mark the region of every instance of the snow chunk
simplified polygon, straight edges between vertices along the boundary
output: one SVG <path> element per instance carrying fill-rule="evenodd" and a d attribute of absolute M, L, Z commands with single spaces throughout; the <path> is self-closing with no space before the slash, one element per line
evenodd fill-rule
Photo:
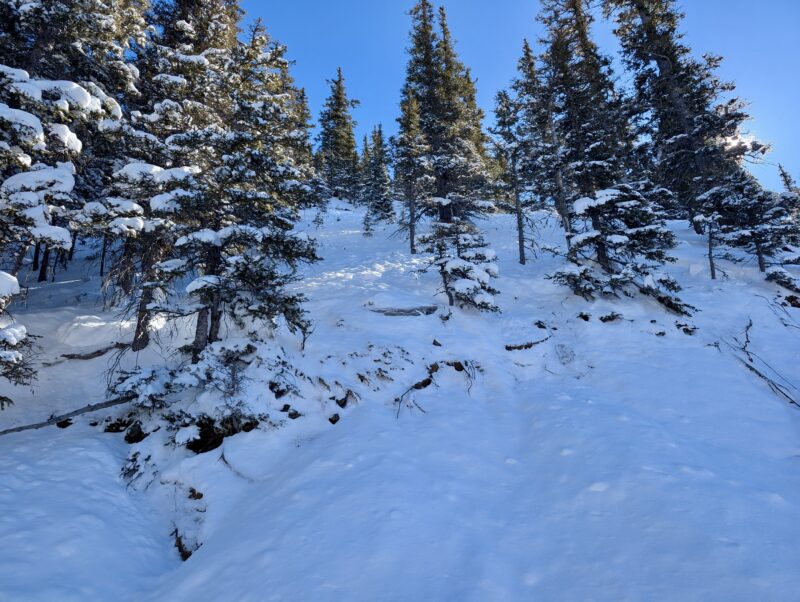
<path fill-rule="evenodd" d="M 217 288 L 221 279 L 217 276 L 201 276 L 192 281 L 186 288 L 186 292 L 190 294 L 205 288 Z"/>
<path fill-rule="evenodd" d="M 63 124 L 50 124 L 48 127 L 52 135 L 59 139 L 60 142 L 70 151 L 76 153 L 80 153 L 82 149 L 82 143 L 74 132 L 71 131 L 69 127 Z"/>
<path fill-rule="evenodd" d="M 38 117 L 26 111 L 11 108 L 4 103 L 0 103 L 0 120 L 9 122 L 14 129 L 27 142 L 34 144 L 43 144 L 45 140 L 42 124 Z"/>
<path fill-rule="evenodd" d="M 27 191 L 44 191 L 68 193 L 72 191 L 75 185 L 74 175 L 71 169 L 62 164 L 58 168 L 47 167 L 17 174 L 8 178 L 0 185 L 0 189 L 8 193 Z"/>
<path fill-rule="evenodd" d="M 9 297 L 20 293 L 20 287 L 17 278 L 12 275 L 2 271 L 0 271 L 0 297 Z"/>

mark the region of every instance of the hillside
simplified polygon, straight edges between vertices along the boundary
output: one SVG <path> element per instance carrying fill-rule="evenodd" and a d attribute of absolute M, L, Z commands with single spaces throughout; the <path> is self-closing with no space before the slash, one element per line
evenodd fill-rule
<path fill-rule="evenodd" d="M 795 400 L 800 314 L 785 290 L 765 282 L 752 263 L 720 262 L 728 277 L 710 281 L 703 241 L 680 221 L 669 224 L 680 240 L 667 271 L 682 285 L 681 299 L 698 309 L 690 318 L 675 316 L 645 297 L 587 302 L 546 278 L 563 261 L 541 252 L 526 267 L 516 263 L 513 216 L 493 215 L 480 224 L 499 259 L 498 314 L 447 309 L 434 274 L 419 274 L 424 257 L 408 255 L 405 239 L 390 226 L 377 226 L 373 238 L 361 236 L 362 211 L 336 202 L 317 229 L 310 211 L 297 228 L 318 240 L 321 261 L 305 268 L 296 290 L 305 294 L 314 329 L 303 350 L 299 338 L 283 335 L 273 343 L 291 360 L 294 391 L 270 390 L 277 370 L 267 348 L 244 376 L 250 411 L 269 418 L 200 455 L 172 444 L 198 435 L 145 421 L 146 439 L 132 444 L 104 428 L 130 411 L 125 405 L 79 416 L 67 424 L 0 436 L 0 600 L 365 600 L 658 599 L 791 600 L 800 590 L 796 561 L 800 540 L 800 411 L 753 370 L 775 381 Z M 71 359 L 130 340 L 132 325 L 102 306 L 95 266 L 83 253 L 55 282 L 29 288 L 25 303 L 11 309 L 39 337 L 41 373 L 35 389 L 0 387 L 16 403 L 0 413 L 0 430 L 38 422 L 105 399 L 106 374 L 115 351 L 90 359 Z M 137 359 L 142 366 L 167 361 L 159 355 L 187 333 L 161 330 L 158 345 Z M 536 235 L 540 244 L 559 244 L 562 234 L 544 215 Z M 138 452 L 140 472 L 122 475 L 123 465 Z M 185 563 L 176 548 L 176 533 L 182 546 L 197 548 Z M 433 305 L 431 315 L 389 315 Z"/>

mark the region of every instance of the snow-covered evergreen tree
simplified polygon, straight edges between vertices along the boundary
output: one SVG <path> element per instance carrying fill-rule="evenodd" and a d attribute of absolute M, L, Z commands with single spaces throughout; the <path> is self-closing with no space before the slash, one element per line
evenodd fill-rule
<path fill-rule="evenodd" d="M 686 214 L 692 219 L 700 211 L 698 199 L 708 191 L 718 187 L 721 180 L 740 178 L 732 173 L 741 169 L 742 156 L 763 154 L 767 148 L 757 141 L 741 138 L 741 127 L 748 118 L 743 101 L 731 96 L 736 87 L 731 83 L 721 81 L 716 74 L 722 59 L 709 54 L 698 60 L 694 58 L 679 29 L 683 16 L 675 0 L 604 0 L 606 14 L 614 16 L 626 63 L 633 72 L 639 112 L 646 125 L 645 133 L 652 141 L 652 154 L 655 167 L 654 179 L 660 186 L 673 191 Z"/>
<path fill-rule="evenodd" d="M 432 195 L 435 179 L 432 168 L 430 148 L 421 128 L 419 104 L 415 96 L 405 93 L 401 105 L 401 115 L 398 119 L 399 133 L 394 145 L 395 149 L 395 184 L 406 204 L 406 211 L 404 220 L 409 232 L 410 250 L 412 254 L 416 253 L 416 225 L 419 218 L 418 206 L 427 204 Z"/>
<path fill-rule="evenodd" d="M 166 140 L 170 160 L 187 174 L 179 190 L 169 190 L 159 196 L 172 224 L 168 231 L 175 241 L 164 247 L 168 252 L 154 267 L 154 279 L 146 285 L 158 292 L 145 308 L 148 312 L 194 318 L 195 334 L 189 350 L 194 368 L 188 368 L 183 379 L 169 383 L 167 378 L 146 372 L 125 376 L 116 387 L 120 394 L 136 391 L 140 382 L 158 382 L 161 391 L 148 390 L 151 397 L 162 398 L 171 387 L 190 384 L 206 389 L 218 387 L 226 372 L 251 362 L 253 351 L 282 324 L 305 332 L 308 323 L 300 306 L 301 298 L 287 291 L 298 262 L 316 259 L 311 241 L 292 234 L 297 208 L 309 205 L 314 190 L 307 179 L 313 175 L 301 158 L 304 130 L 296 106 L 298 95 L 286 73 L 285 48 L 271 41 L 260 24 L 253 26 L 245 42 L 235 41 L 239 10 L 232 3 L 215 0 L 198 0 L 204 11 L 186 11 L 186 20 L 164 12 L 167 23 L 177 24 L 179 34 L 165 28 L 156 64 L 172 67 L 162 78 L 166 84 L 179 87 L 185 101 L 162 100 L 153 105 L 157 119 L 142 114 L 141 121 L 170 121 L 176 129 Z M 188 281 L 184 294 L 179 294 L 178 283 Z"/>
<path fill-rule="evenodd" d="M 431 231 L 418 237 L 418 244 L 423 250 L 431 255 L 429 266 L 435 269 L 440 276 L 442 285 L 441 290 L 447 297 L 450 305 L 487 311 L 498 311 L 494 297 L 500 293 L 491 283 L 498 275 L 495 252 L 488 248 L 479 230 L 467 220 L 457 217 L 449 222 L 433 222 Z M 448 204 L 451 199 L 433 199 L 435 203 Z"/>
<path fill-rule="evenodd" d="M 554 274 L 554 279 L 570 286 L 576 293 L 588 298 L 629 292 L 633 288 L 651 295 L 674 310 L 682 311 L 680 302 L 670 295 L 678 289 L 677 283 L 657 270 L 668 259 L 667 250 L 674 245 L 674 237 L 664 224 L 662 210 L 656 200 L 663 193 L 630 171 L 629 158 L 634 141 L 622 100 L 613 83 L 609 60 L 601 54 L 591 38 L 590 28 L 592 17 L 586 0 L 545 0 L 542 21 L 547 25 L 552 79 L 549 83 L 558 102 L 557 125 L 562 143 L 561 153 L 568 166 L 572 205 L 567 256 L 571 266 Z"/>
<path fill-rule="evenodd" d="M 413 96 L 419 107 L 419 122 L 428 155 L 422 157 L 430 167 L 433 178 L 433 197 L 414 211 L 433 217 L 432 231 L 421 239 L 426 249 L 434 254 L 434 264 L 439 266 L 445 292 L 451 304 L 470 305 L 464 300 L 471 290 L 477 295 L 474 306 L 489 309 L 487 283 L 479 280 L 485 272 L 494 278 L 496 271 L 481 271 L 482 253 L 477 248 L 484 243 L 471 219 L 487 210 L 480 197 L 487 180 L 485 136 L 481 128 L 482 114 L 475 101 L 475 84 L 468 70 L 457 56 L 444 9 L 438 11 L 438 33 L 435 28 L 433 5 L 427 0 L 420 0 L 411 11 L 413 21 L 404 95 L 404 100 Z M 442 271 L 453 257 L 465 262 L 475 261 L 476 286 L 458 291 L 452 289 L 452 282 L 465 282 L 471 270 L 462 270 L 460 278 L 453 278 Z M 484 253 L 487 258 L 494 255 L 488 248 Z"/>
<path fill-rule="evenodd" d="M 357 101 L 349 99 L 346 91 L 344 77 L 340 67 L 336 79 L 331 81 L 331 91 L 320 116 L 319 148 L 317 158 L 318 168 L 331 193 L 338 198 L 354 199 L 358 196 L 359 174 L 359 160 L 354 132 L 356 123 L 351 116 L 351 110 L 358 105 Z"/>
<path fill-rule="evenodd" d="M 700 214 L 694 219 L 704 227 L 709 241 L 709 254 L 712 277 L 716 277 L 714 254 L 715 248 L 720 245 L 741 249 L 755 257 L 760 271 L 764 273 L 783 262 L 778 258 L 789 245 L 797 245 L 800 240 L 800 225 L 795 218 L 799 207 L 798 195 L 790 192 L 780 193 L 765 190 L 754 177 L 743 170 L 737 170 L 715 187 L 699 198 Z"/>
<path fill-rule="evenodd" d="M 392 196 L 392 183 L 389 171 L 389 165 L 388 150 L 382 128 L 379 124 L 374 129 L 371 136 L 371 142 L 368 146 L 367 164 L 363 167 L 367 169 L 367 176 L 364 182 L 364 198 L 367 208 L 365 219 L 365 224 L 373 224 L 377 222 L 394 223 L 395 217 Z"/>
<path fill-rule="evenodd" d="M 119 117 L 120 109 L 116 102 L 104 95 L 98 97 L 74 82 L 32 78 L 26 71 L 0 65 L 0 250 L 15 254 L 12 274 L 0 271 L 0 315 L 2 319 L 0 326 L 0 373 L 19 383 L 29 382 L 33 373 L 22 352 L 28 345 L 25 328 L 12 322 L 5 312 L 13 296 L 21 292 L 16 277 L 26 253 L 33 244 L 42 245 L 45 250 L 39 280 L 46 279 L 51 252 L 64 253 L 71 248 L 75 231 L 88 219 L 82 199 L 76 193 L 75 163 L 81 158 L 83 144 L 74 131 L 75 124 L 90 121 L 95 123 Z"/>
<path fill-rule="evenodd" d="M 523 194 L 525 183 L 522 167 L 525 152 L 520 131 L 520 117 L 518 105 L 511 97 L 507 91 L 503 90 L 497 94 L 495 108 L 495 120 L 496 124 L 492 131 L 495 136 L 495 145 L 500 163 L 501 171 L 499 179 L 501 191 L 513 201 L 516 220 L 519 260 L 523 266 L 526 262 L 526 244 L 525 223 L 523 207 Z"/>
<path fill-rule="evenodd" d="M 355 200 L 359 203 L 366 206 L 368 202 L 368 192 L 371 175 L 371 159 L 370 140 L 369 136 L 364 135 L 361 147 L 361 152 L 359 157 L 358 174 L 359 178 L 358 183 L 358 188 Z"/>

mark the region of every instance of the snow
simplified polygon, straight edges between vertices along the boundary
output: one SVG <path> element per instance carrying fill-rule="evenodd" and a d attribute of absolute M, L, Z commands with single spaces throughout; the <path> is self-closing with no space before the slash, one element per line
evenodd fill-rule
<path fill-rule="evenodd" d="M 763 279 L 753 264 L 722 262 L 730 278 L 710 281 L 703 257 L 705 241 L 680 222 L 669 224 L 681 241 L 665 273 L 683 283 L 683 300 L 702 309 L 690 318 L 678 318 L 645 297 L 584 301 L 547 279 L 564 260 L 541 253 L 526 266 L 517 264 L 513 216 L 495 215 L 481 223 L 502 271 L 497 315 L 448 309 L 436 274 L 420 274 L 427 257 L 410 255 L 392 227 L 377 226 L 372 238 L 361 237 L 362 212 L 343 204 L 330 207 L 324 228 L 315 231 L 310 211 L 300 229 L 318 238 L 323 262 L 305 267 L 295 291 L 305 293 L 316 328 L 301 352 L 298 341 L 282 335 L 268 348 L 285 348 L 293 365 L 330 384 L 331 392 L 300 382 L 304 396 L 276 398 L 261 380 L 251 383 L 252 403 L 276 423 L 226 439 L 221 448 L 199 456 L 163 443 L 156 432 L 139 444 L 127 445 L 120 434 L 102 433 L 102 420 L 126 415 L 126 407 L 77 418 L 72 426 L 0 436 L 0 505 L 11 510 L 0 514 L 0 599 L 21 600 L 638 600 L 793 600 L 800 589 L 796 560 L 800 547 L 800 414 L 743 365 L 735 344 L 751 319 L 750 349 L 791 383 L 800 357 L 800 310 L 782 304 L 788 293 Z M 103 307 L 94 263 L 86 262 L 54 283 L 32 288 L 14 316 L 42 338 L 45 368 L 37 389 L 0 387 L 16 404 L 0 413 L 0 431 L 104 399 L 104 373 L 113 355 L 71 362 L 62 355 L 131 340 L 131 325 Z M 161 472 L 141 487 L 128 486 L 119 474 L 126 457 L 136 451 L 158 454 Z M 188 561 L 181 563 L 170 535 L 177 524 L 203 544 Z M 434 315 L 390 316 L 370 311 L 376 307 L 428 305 L 440 307 Z M 156 366 L 165 361 L 160 347 L 124 361 Z M 563 244 L 557 227 L 540 227 L 543 244 Z M 344 409 L 329 398 L 341 396 L 340 385 L 358 394 Z M 178 445 L 198 435 L 186 427 L 171 433 Z M 414 389 L 435 362 L 439 367 L 430 386 Z M 279 411 L 287 402 L 301 414 L 295 421 Z M 191 325 L 178 324 L 180 345 Z M 267 368 L 258 365 L 247 375 L 256 379 Z M 394 401 L 412 387 L 408 404 Z M 624 319 L 602 322 L 615 311 Z M 189 487 L 203 498 L 190 500 Z"/>
<path fill-rule="evenodd" d="M 82 149 L 82 143 L 78 138 L 76 134 L 70 130 L 68 126 L 61 124 L 50 124 L 48 127 L 51 134 L 57 138 L 65 148 L 71 152 L 80 153 Z"/>
<path fill-rule="evenodd" d="M 88 426 L 77 425 L 67 430 L 54 429 L 44 437 L 38 432 L 6 436 L 0 458 L 0 506 L 9 510 L 0 514 L 0 538 L 5 542 L 0 583 L 0 599 L 39 601 L 128 600 L 132 583 L 146 585 L 165 569 L 181 562 L 170 551 L 169 533 L 159 532 L 158 512 L 147 512 L 141 501 L 132 496 L 118 475 L 126 451 L 124 442 L 99 434 Z"/>
<path fill-rule="evenodd" d="M 165 183 L 184 180 L 200 172 L 199 168 L 193 166 L 164 169 L 158 166 L 144 163 L 134 162 L 127 165 L 114 174 L 117 177 L 123 177 L 135 182 L 150 178 L 157 183 Z"/>
<path fill-rule="evenodd" d="M 17 109 L 13 109 L 4 103 L 0 103 L 0 119 L 9 122 L 16 131 L 21 135 L 22 139 L 33 145 L 44 143 L 44 134 L 42 124 L 38 117 L 28 112 Z"/>
<path fill-rule="evenodd" d="M 186 288 L 186 292 L 190 294 L 201 290 L 205 288 L 214 288 L 218 286 L 220 282 L 219 276 L 201 276 L 192 281 Z"/>
<path fill-rule="evenodd" d="M 16 174 L 8 178 L 0 185 L 0 189 L 8 193 L 23 191 L 60 192 L 67 193 L 72 191 L 75 185 L 75 181 L 72 169 L 65 166 L 54 167 L 42 166 L 41 168 Z"/>
<path fill-rule="evenodd" d="M 67 109 L 72 108 L 87 113 L 98 113 L 103 111 L 103 105 L 101 99 L 93 95 L 82 86 L 74 82 L 68 81 L 28 79 L 24 81 L 16 81 L 9 86 L 16 91 L 36 101 L 43 101 L 43 93 L 48 93 L 52 95 L 58 94 L 58 99 L 47 101 L 57 106 Z M 62 107 L 65 102 L 67 107 Z"/>
<path fill-rule="evenodd" d="M 67 229 L 62 227 L 50 225 L 33 226 L 28 229 L 32 237 L 38 241 L 44 240 L 51 244 L 64 249 L 69 249 L 72 245 L 72 233 Z"/>
<path fill-rule="evenodd" d="M 6 298 L 20 293 L 19 283 L 16 277 L 3 271 L 0 271 L 0 298 Z"/>
<path fill-rule="evenodd" d="M 576 214 L 579 215 L 584 215 L 588 209 L 601 206 L 611 201 L 620 196 L 620 191 L 613 189 L 607 189 L 597 192 L 594 198 L 590 197 L 583 197 L 574 201 L 573 207 Z"/>

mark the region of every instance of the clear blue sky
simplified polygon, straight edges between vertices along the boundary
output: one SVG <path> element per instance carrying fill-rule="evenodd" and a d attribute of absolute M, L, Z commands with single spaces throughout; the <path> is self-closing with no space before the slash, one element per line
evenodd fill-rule
<path fill-rule="evenodd" d="M 293 72 L 299 84 L 307 90 L 315 117 L 329 90 L 325 80 L 334 76 L 337 67 L 342 66 L 350 95 L 362 102 L 355 112 L 360 137 L 380 121 L 389 133 L 395 132 L 400 90 L 403 82 L 410 21 L 407 12 L 414 0 L 294 0 L 283 2 L 243 0 L 248 20 L 261 16 L 273 36 L 288 46 L 289 58 L 296 62 Z M 750 132 L 773 145 L 773 153 L 766 159 L 771 163 L 782 162 L 797 179 L 800 175 L 800 0 L 683 0 L 685 38 L 697 54 L 712 52 L 726 57 L 720 75 L 737 83 L 739 95 L 748 100 L 754 120 L 747 125 Z M 513 77 L 523 38 L 536 39 L 542 30 L 534 18 L 538 10 L 537 0 L 444 0 L 459 54 L 478 79 L 479 103 L 490 116 L 495 94 Z M 596 32 L 600 45 L 612 55 L 616 50 L 609 26 L 598 22 Z M 753 169 L 766 184 L 777 187 L 779 183 L 774 166 L 765 165 Z"/>

